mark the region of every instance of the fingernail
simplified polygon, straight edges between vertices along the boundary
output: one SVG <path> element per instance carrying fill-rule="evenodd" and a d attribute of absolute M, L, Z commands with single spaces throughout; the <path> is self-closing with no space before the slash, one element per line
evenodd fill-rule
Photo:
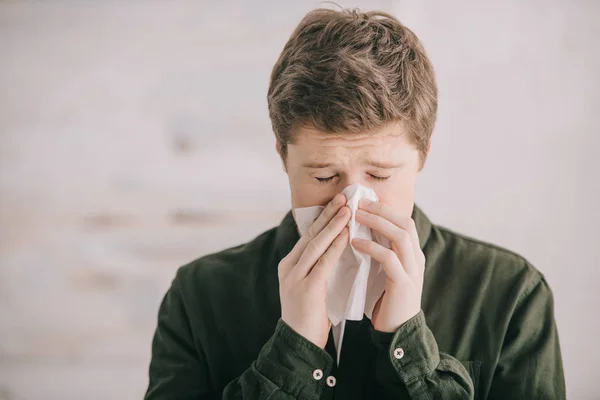
<path fill-rule="evenodd" d="M 357 210 L 356 213 L 357 216 L 363 217 L 367 217 L 368 215 L 368 213 L 362 210 Z"/>

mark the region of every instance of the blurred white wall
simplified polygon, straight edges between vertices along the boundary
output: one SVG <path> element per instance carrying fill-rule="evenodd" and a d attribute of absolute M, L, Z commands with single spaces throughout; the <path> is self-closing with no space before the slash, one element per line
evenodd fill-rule
<path fill-rule="evenodd" d="M 266 106 L 266 94 L 270 70 L 289 35 L 304 13 L 320 4 L 316 1 L 291 2 L 261 1 L 21 1 L 0 1 L 0 399 L 140 399 L 145 391 L 151 338 L 155 326 L 157 307 L 178 266 L 198 256 L 248 240 L 278 222 L 290 206 L 287 182 L 276 153 Z M 478 2 L 474 0 L 413 2 L 391 1 L 339 1 L 342 6 L 389 10 L 412 28 L 424 43 L 436 67 L 440 90 L 440 109 L 433 150 L 419 184 L 417 202 L 434 222 L 520 252 L 547 276 L 554 293 L 570 399 L 600 399 L 597 381 L 600 291 L 600 212 L 600 141 L 596 121 L 600 107 L 600 2 L 580 0 Z"/>

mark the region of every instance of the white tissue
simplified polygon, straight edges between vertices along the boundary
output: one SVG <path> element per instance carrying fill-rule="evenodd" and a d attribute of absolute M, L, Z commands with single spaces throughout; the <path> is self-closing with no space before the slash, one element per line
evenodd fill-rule
<path fill-rule="evenodd" d="M 351 244 L 351 239 L 358 238 L 373 240 L 389 249 L 389 241 L 366 226 L 358 223 L 355 218 L 359 200 L 363 198 L 374 201 L 379 201 L 376 193 L 369 188 L 356 183 L 345 188 L 342 192 L 347 197 L 347 205 L 351 211 L 352 215 L 348 224 L 350 237 L 350 242 L 344 251 L 327 284 L 327 293 L 326 304 L 328 316 L 333 325 L 334 339 L 338 357 L 338 364 L 341 351 L 341 342 L 345 325 L 345 320 L 362 320 L 364 314 L 371 319 L 374 307 L 384 291 L 386 276 L 384 271 L 379 262 L 372 260 L 370 256 L 355 250 Z M 319 206 L 294 209 L 294 216 L 300 235 L 304 234 L 320 214 L 324 207 Z"/>

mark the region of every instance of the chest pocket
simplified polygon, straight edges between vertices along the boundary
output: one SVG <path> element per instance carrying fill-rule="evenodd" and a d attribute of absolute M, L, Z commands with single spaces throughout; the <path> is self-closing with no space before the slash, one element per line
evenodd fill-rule
<path fill-rule="evenodd" d="M 479 400 L 479 385 L 481 366 L 481 361 L 460 361 L 465 368 L 468 372 L 470 376 L 474 386 L 474 394 L 475 394 L 474 398 Z"/>

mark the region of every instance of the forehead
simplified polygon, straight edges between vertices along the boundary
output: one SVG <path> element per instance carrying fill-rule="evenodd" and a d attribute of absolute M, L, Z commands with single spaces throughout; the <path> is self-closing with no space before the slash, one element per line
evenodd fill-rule
<path fill-rule="evenodd" d="M 400 121 L 384 125 L 380 130 L 362 133 L 344 133 L 336 134 L 323 132 L 311 126 L 305 126 L 296 130 L 293 142 L 289 143 L 288 148 L 303 158 L 309 158 L 316 161 L 338 156 L 359 157 L 374 155 L 380 157 L 394 158 L 398 155 L 416 151 L 416 147 L 411 141 L 408 133 Z"/>

